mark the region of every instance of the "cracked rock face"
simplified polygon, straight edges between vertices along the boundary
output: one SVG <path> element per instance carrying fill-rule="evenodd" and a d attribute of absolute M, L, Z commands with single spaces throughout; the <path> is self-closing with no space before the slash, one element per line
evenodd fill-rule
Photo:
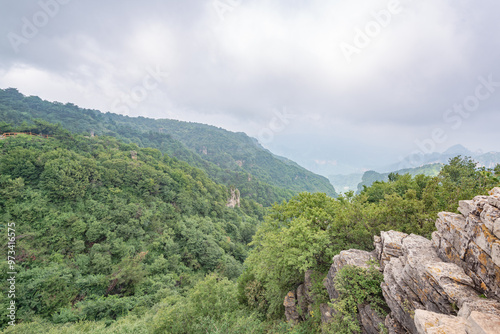
<path fill-rule="evenodd" d="M 414 235 L 409 235 L 401 239 L 403 256 L 396 258 L 392 258 L 384 270 L 384 282 L 382 286 L 384 296 L 393 313 L 393 317 L 412 334 L 417 332 L 414 321 L 416 309 L 422 309 L 448 315 L 455 314 L 460 307 L 467 301 L 479 299 L 479 294 L 473 289 L 474 281 L 465 274 L 464 270 L 455 264 L 442 262 L 433 246 L 432 242 L 420 236 Z"/>
<path fill-rule="evenodd" d="M 399 257 L 403 255 L 402 248 L 402 240 L 408 235 L 402 232 L 392 231 L 382 232 L 380 237 L 374 237 L 374 244 L 376 249 L 377 259 L 379 260 L 382 270 L 384 270 L 386 264 L 394 257 Z"/>
<path fill-rule="evenodd" d="M 496 334 L 500 333 L 500 316 L 474 311 L 470 313 L 467 317 L 458 317 L 435 313 L 423 310 L 416 310 L 415 317 L 415 323 L 418 334 Z"/>
<path fill-rule="evenodd" d="M 351 265 L 368 268 L 370 260 L 377 259 L 384 274 L 384 281 L 381 285 L 384 297 L 391 311 L 385 319 L 381 319 L 368 305 L 358 305 L 358 317 L 364 333 L 379 333 L 380 329 L 379 324 L 384 322 L 389 334 L 423 333 L 432 334 L 500 334 L 500 188 L 495 188 L 490 192 L 490 196 L 477 196 L 471 200 L 460 201 L 458 210 L 461 214 L 439 212 L 436 224 L 437 231 L 432 234 L 432 241 L 420 236 L 393 231 L 383 232 L 374 238 L 375 251 L 371 253 L 358 250 L 343 251 L 333 258 L 333 263 L 324 281 L 324 285 L 331 299 L 337 298 L 338 294 L 334 286 L 334 279 L 339 270 L 346 265 Z M 304 310 L 306 306 L 297 301 L 297 296 L 304 296 L 303 300 L 308 302 L 307 275 L 305 282 L 297 291 L 290 292 L 285 300 L 286 316 L 290 321 L 298 321 L 300 317 L 297 311 L 297 306 Z M 322 318 L 326 323 L 332 319 L 333 311 L 324 303 L 321 307 Z"/>
<path fill-rule="evenodd" d="M 436 225 L 438 231 L 433 234 L 433 242 L 441 259 L 454 263 L 461 267 L 465 272 L 473 280 L 475 288 L 489 297 L 500 299 L 500 209 L 496 207 L 500 188 L 496 188 L 491 192 L 492 196 L 477 196 L 473 201 L 460 201 L 462 215 L 447 213 L 440 213 Z M 465 206 L 464 202 L 471 202 Z M 470 204 L 470 208 L 464 208 Z"/>
<path fill-rule="evenodd" d="M 432 241 L 416 235 L 407 235 L 392 231 L 382 232 L 380 237 L 375 238 L 376 255 L 384 269 L 384 281 L 382 285 L 384 296 L 391 310 L 392 328 L 397 322 L 409 333 L 500 333 L 500 302 L 500 241 L 496 232 L 500 232 L 500 188 L 496 188 L 490 192 L 490 196 L 478 196 L 471 200 L 460 201 L 458 210 L 461 214 L 443 212 L 439 214 L 436 223 L 437 231 L 433 233 Z M 492 332 L 491 323 L 496 326 Z M 485 295 L 491 298 L 485 300 Z"/>
<path fill-rule="evenodd" d="M 427 311 L 423 310 L 416 310 L 415 315 L 415 324 L 417 329 L 417 333 L 421 334 L 442 333 L 446 333 L 467 334 L 465 327 L 466 323 L 465 319 Z"/>

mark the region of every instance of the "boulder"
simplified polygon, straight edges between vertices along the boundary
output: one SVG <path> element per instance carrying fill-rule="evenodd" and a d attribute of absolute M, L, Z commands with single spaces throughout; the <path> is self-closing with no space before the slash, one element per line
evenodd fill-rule
<path fill-rule="evenodd" d="M 416 333 L 421 334 L 469 334 L 465 328 L 466 320 L 462 318 L 440 314 L 423 310 L 416 310 L 415 315 L 415 325 L 417 329 Z"/>
<path fill-rule="evenodd" d="M 458 317 L 439 314 L 423 310 L 417 310 L 415 313 L 415 324 L 417 329 L 417 333 L 422 334 L 496 334 L 500 333 L 500 316 L 493 314 L 473 311 L 466 317 Z"/>
<path fill-rule="evenodd" d="M 392 317 L 396 320 L 409 332 L 415 333 L 417 329 L 414 320 L 415 312 L 420 309 L 446 315 L 456 315 L 466 302 L 481 301 L 479 294 L 474 288 L 475 284 L 473 279 L 467 275 L 463 268 L 453 263 L 442 261 L 433 245 L 437 241 L 432 242 L 420 236 L 414 235 L 409 235 L 402 240 L 402 248 L 403 256 L 391 259 L 384 269 L 384 281 L 382 288 L 385 299 L 392 312 Z M 458 217 L 450 216 L 450 220 L 459 221 Z"/>
<path fill-rule="evenodd" d="M 330 323 L 333 317 L 334 311 L 328 304 L 324 303 L 323 303 L 321 304 L 320 305 L 321 319 L 322 323 Z"/>
<path fill-rule="evenodd" d="M 496 334 L 500 333 L 500 317 L 495 315 L 473 311 L 467 319 L 466 326 L 466 330 L 467 334 Z"/>

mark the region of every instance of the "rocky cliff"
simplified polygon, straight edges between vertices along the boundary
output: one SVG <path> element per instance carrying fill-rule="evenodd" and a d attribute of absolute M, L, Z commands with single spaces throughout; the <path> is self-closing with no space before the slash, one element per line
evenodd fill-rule
<path fill-rule="evenodd" d="M 335 275 L 345 264 L 366 268 L 369 260 L 376 259 L 384 276 L 381 286 L 385 300 L 390 310 L 389 314 L 383 319 L 367 305 L 358 305 L 358 317 L 363 333 L 376 334 L 380 332 L 380 324 L 383 323 L 389 333 L 430 333 L 453 334 L 457 333 L 470 334 L 500 334 L 500 188 L 495 188 L 490 192 L 490 196 L 479 196 L 471 200 L 460 201 L 458 210 L 461 214 L 441 212 L 436 222 L 437 231 L 432 234 L 432 241 L 420 236 L 391 231 L 384 232 L 374 238 L 375 251 L 371 252 L 356 250 L 343 251 L 333 258 L 333 263 L 323 283 L 332 301 L 338 297 L 334 286 Z M 285 302 L 288 318 L 299 306 L 296 300 L 299 292 L 291 291 Z M 329 322 L 333 311 L 327 303 L 321 306 L 323 322 Z M 294 321 L 300 321 L 300 317 L 296 315 Z M 307 300 L 314 300 L 313 296 L 308 296 Z M 303 291 L 307 283 L 301 286 Z"/>

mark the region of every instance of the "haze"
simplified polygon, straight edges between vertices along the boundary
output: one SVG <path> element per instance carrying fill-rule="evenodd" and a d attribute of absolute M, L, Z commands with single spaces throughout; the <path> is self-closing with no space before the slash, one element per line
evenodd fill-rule
<path fill-rule="evenodd" d="M 313 171 L 324 174 L 355 172 L 390 164 L 418 151 L 443 151 L 454 144 L 461 144 L 472 150 L 500 151 L 498 136 L 500 89 L 500 19 L 500 3 L 492 0 L 470 1 L 433 0 L 429 1 L 387 1 L 277 0 L 135 1 L 1 0 L 0 5 L 0 88 L 16 87 L 25 95 L 37 95 L 46 100 L 74 103 L 82 107 L 137 116 L 177 119 L 214 125 L 253 136 L 274 153 L 285 156 Z"/>

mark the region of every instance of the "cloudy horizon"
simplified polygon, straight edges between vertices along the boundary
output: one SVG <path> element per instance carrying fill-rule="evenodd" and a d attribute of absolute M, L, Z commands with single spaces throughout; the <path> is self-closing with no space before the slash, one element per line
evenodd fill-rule
<path fill-rule="evenodd" d="M 500 89 L 500 40 L 494 38 L 500 24 L 496 17 L 500 4 L 491 0 L 477 2 L 440 0 L 418 2 L 409 0 L 372 1 L 358 0 L 347 3 L 323 0 L 255 1 L 235 0 L 149 1 L 140 3 L 128 0 L 121 1 L 33 0 L 19 2 L 3 1 L 1 7 L 0 88 L 14 87 L 26 95 L 37 95 L 46 100 L 75 103 L 81 107 L 135 116 L 166 118 L 209 124 L 250 135 L 275 154 L 285 156 L 315 172 L 347 173 L 391 164 L 417 152 L 443 151 L 458 143 L 473 151 L 500 151 L 498 136 Z"/>

